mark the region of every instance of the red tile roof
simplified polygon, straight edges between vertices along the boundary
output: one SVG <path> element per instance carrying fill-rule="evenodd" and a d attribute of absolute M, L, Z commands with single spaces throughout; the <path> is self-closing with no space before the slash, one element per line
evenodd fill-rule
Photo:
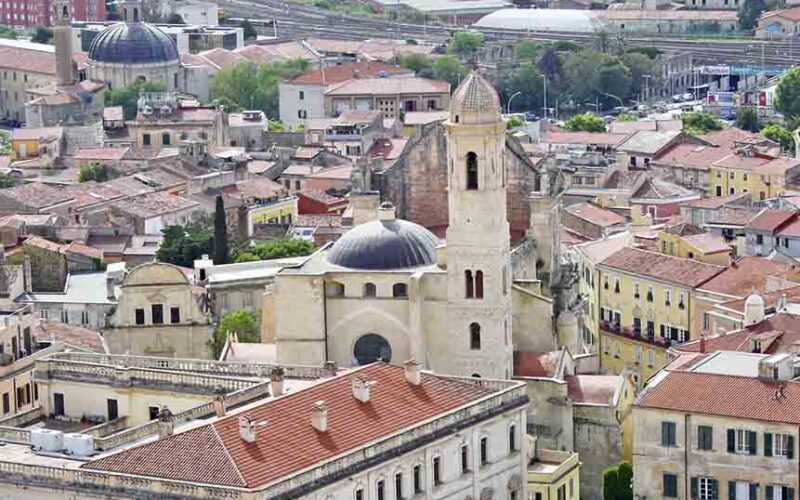
<path fill-rule="evenodd" d="M 709 233 L 703 233 L 684 237 L 684 240 L 688 243 L 706 253 L 728 252 L 732 250 L 731 245 L 728 244 L 723 237 Z"/>
<path fill-rule="evenodd" d="M 617 145 L 627 138 L 627 134 L 606 133 L 586 132 L 548 132 L 541 140 L 542 143 L 565 144 L 602 145 L 612 147 Z"/>
<path fill-rule="evenodd" d="M 373 95 L 431 94 L 441 94 L 450 92 L 449 82 L 416 77 L 405 77 L 403 78 L 374 78 L 354 79 L 332 86 L 325 92 L 326 96 Z"/>
<path fill-rule="evenodd" d="M 787 210 L 782 210 L 766 209 L 750 221 L 747 226 L 750 229 L 770 231 L 774 231 L 789 222 L 796 219 L 796 212 Z"/>
<path fill-rule="evenodd" d="M 650 163 L 657 165 L 672 165 L 693 168 L 700 170 L 708 170 L 709 166 L 715 162 L 720 160 L 731 154 L 730 149 L 713 146 L 684 143 L 676 145 L 663 154 L 655 161 Z"/>
<path fill-rule="evenodd" d="M 788 423 L 796 425 L 800 424 L 800 383 L 789 381 L 777 381 L 748 377 L 681 371 L 671 371 L 661 380 L 645 389 L 636 403 L 639 407 L 757 420 Z M 784 398 L 776 399 L 774 394 L 783 386 Z"/>
<path fill-rule="evenodd" d="M 771 17 L 779 17 L 787 19 L 791 21 L 800 21 L 800 8 L 795 7 L 786 9 L 769 12 L 765 12 L 758 20 L 761 21 Z"/>
<path fill-rule="evenodd" d="M 564 209 L 567 213 L 601 227 L 608 227 L 619 224 L 625 223 L 625 218 L 621 215 L 588 202 L 568 206 Z"/>
<path fill-rule="evenodd" d="M 620 383 L 620 376 L 612 375 L 569 375 L 564 377 L 568 387 L 568 396 L 575 404 L 582 405 L 612 405 L 615 394 Z"/>
<path fill-rule="evenodd" d="M 514 375 L 521 377 L 555 377 L 562 351 L 542 352 L 530 352 L 518 351 L 514 353 Z"/>
<path fill-rule="evenodd" d="M 718 146 L 722 149 L 729 150 L 733 148 L 737 142 L 746 141 L 756 139 L 764 139 L 763 137 L 756 133 L 746 131 L 733 127 L 732 127 L 721 130 L 712 132 L 705 135 L 698 136 L 702 139 Z"/>
<path fill-rule="evenodd" d="M 777 234 L 784 236 L 791 236 L 796 237 L 800 236 L 800 218 L 797 218 L 786 225 L 779 230 Z"/>
<path fill-rule="evenodd" d="M 58 322 L 46 321 L 39 321 L 34 329 L 34 336 L 39 341 L 53 340 L 65 343 L 69 345 L 99 353 L 107 353 L 107 349 L 99 332 L 82 327 Z"/>
<path fill-rule="evenodd" d="M 729 351 L 752 352 L 753 346 L 751 340 L 755 338 L 761 340 L 761 352 L 765 354 L 772 354 L 788 352 L 794 353 L 800 345 L 800 316 L 786 313 L 777 313 L 756 324 L 737 331 L 711 338 L 706 339 L 704 352 Z M 696 340 L 675 346 L 676 350 L 684 352 L 700 352 L 700 341 Z M 793 291 L 785 290 L 770 294 L 771 298 L 764 297 L 766 303 L 774 303 L 774 299 L 783 294 L 800 297 L 800 287 L 794 287 Z M 743 312 L 745 299 L 728 302 L 726 306 Z"/>
<path fill-rule="evenodd" d="M 747 193 L 739 193 L 731 195 L 719 197 L 711 197 L 698 200 L 693 200 L 681 203 L 681 206 L 696 208 L 713 209 L 720 208 L 728 204 L 744 198 L 748 198 L 751 196 Z"/>
<path fill-rule="evenodd" d="M 629 248 L 623 248 L 604 260 L 600 265 L 611 268 L 683 285 L 692 288 L 696 287 L 712 278 L 724 270 L 724 267 L 681 258 L 644 250 Z"/>
<path fill-rule="evenodd" d="M 761 257 L 744 256 L 723 271 L 704 283 L 699 287 L 703 290 L 739 297 L 743 297 L 755 291 L 763 291 L 770 276 L 775 276 L 787 279 L 792 279 L 800 275 L 800 268 L 790 265 L 778 263 Z"/>
<path fill-rule="evenodd" d="M 82 468 L 222 485 L 257 488 L 343 454 L 354 451 L 375 441 L 455 410 L 489 395 L 494 391 L 477 385 L 423 373 L 421 386 L 410 385 L 405 379 L 402 367 L 376 363 L 322 382 L 305 389 L 250 407 L 196 428 L 89 462 Z M 311 406 L 319 400 L 326 401 L 328 409 L 328 431 L 322 434 L 311 427 Z M 370 402 L 362 404 L 352 396 L 351 379 L 356 376 L 375 381 Z M 239 436 L 238 419 L 245 415 L 255 422 L 268 422 L 258 429 L 255 443 L 247 443 Z"/>
<path fill-rule="evenodd" d="M 288 82 L 295 85 L 329 85 L 341 83 L 354 78 L 372 78 L 379 77 L 382 71 L 392 75 L 412 75 L 414 73 L 403 67 L 380 62 L 358 62 L 356 63 L 348 63 L 319 70 L 310 71 L 299 75 Z"/>

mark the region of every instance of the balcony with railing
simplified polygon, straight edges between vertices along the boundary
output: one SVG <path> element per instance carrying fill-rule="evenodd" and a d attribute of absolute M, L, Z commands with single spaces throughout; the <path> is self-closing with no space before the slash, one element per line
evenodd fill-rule
<path fill-rule="evenodd" d="M 639 329 L 623 327 L 617 322 L 600 321 L 600 327 L 601 331 L 608 334 L 612 334 L 617 336 L 635 341 L 640 342 L 659 347 L 668 348 L 674 343 L 670 338 L 663 338 L 655 335 L 655 332 L 643 332 Z"/>

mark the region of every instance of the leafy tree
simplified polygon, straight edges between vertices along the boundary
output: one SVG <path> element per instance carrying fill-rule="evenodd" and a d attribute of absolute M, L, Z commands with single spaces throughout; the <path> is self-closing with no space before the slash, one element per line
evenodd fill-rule
<path fill-rule="evenodd" d="M 104 182 L 108 180 L 108 173 L 105 165 L 100 163 L 94 163 L 87 165 L 82 165 L 79 170 L 78 178 L 78 182 L 86 182 L 91 181 L 100 182 Z"/>
<path fill-rule="evenodd" d="M 542 54 L 537 64 L 539 69 L 551 82 L 555 82 L 561 79 L 563 69 L 563 65 L 561 59 L 556 50 L 552 47 L 548 47 Z"/>
<path fill-rule="evenodd" d="M 800 68 L 792 68 L 781 77 L 776 91 L 775 108 L 782 113 L 789 119 L 795 119 L 800 118 Z"/>
<path fill-rule="evenodd" d="M 655 47 L 635 47 L 627 50 L 627 53 L 638 53 L 643 54 L 647 56 L 651 59 L 655 59 L 662 54 L 661 50 Z"/>
<path fill-rule="evenodd" d="M 262 260 L 258 256 L 252 253 L 248 252 L 239 252 L 234 259 L 234 263 L 239 263 L 259 261 Z"/>
<path fill-rule="evenodd" d="M 751 30 L 756 27 L 757 20 L 762 13 L 767 10 L 767 5 L 765 0 L 744 0 L 738 10 L 739 27 L 744 30 Z"/>
<path fill-rule="evenodd" d="M 260 325 L 260 318 L 256 313 L 245 310 L 237 310 L 223 315 L 215 331 L 212 339 L 210 345 L 214 359 L 218 359 L 222 352 L 228 333 L 236 333 L 238 338 L 239 342 L 252 343 L 259 343 L 261 338 Z"/>
<path fill-rule="evenodd" d="M 784 151 L 793 153 L 795 148 L 794 140 L 790 131 L 780 125 L 774 124 L 766 125 L 761 131 L 761 135 L 780 144 Z"/>
<path fill-rule="evenodd" d="M 434 61 L 432 75 L 435 79 L 448 81 L 454 90 L 461 80 L 467 74 L 467 70 L 455 56 L 444 55 L 436 58 Z"/>
<path fill-rule="evenodd" d="M 624 100 L 631 92 L 632 79 L 630 76 L 627 68 L 618 62 L 599 67 L 596 78 L 596 90 L 602 95 L 601 99 L 614 105 L 620 104 L 618 100 L 609 96 L 612 95 Z"/>
<path fill-rule="evenodd" d="M 30 40 L 37 43 L 46 44 L 51 44 L 53 37 L 53 29 L 45 26 L 37 25 L 34 32 Z"/>
<path fill-rule="evenodd" d="M 0 25 L 0 39 L 16 39 L 17 37 L 15 30 L 11 27 L 6 25 Z"/>
<path fill-rule="evenodd" d="M 226 111 L 230 113 L 234 113 L 241 112 L 243 108 L 225 96 L 212 100 L 212 104 L 219 107 L 223 107 Z"/>
<path fill-rule="evenodd" d="M 454 35 L 448 49 L 451 53 L 461 57 L 472 56 L 484 45 L 484 35 L 480 32 L 472 30 L 458 31 Z"/>
<path fill-rule="evenodd" d="M 0 173 L 0 189 L 3 189 L 13 187 L 16 185 L 16 178 L 10 174 Z"/>
<path fill-rule="evenodd" d="M 584 113 L 573 116 L 566 121 L 565 125 L 565 129 L 572 132 L 584 131 L 587 132 L 606 132 L 605 124 L 602 118 L 592 113 Z"/>
<path fill-rule="evenodd" d="M 314 248 L 312 243 L 306 240 L 294 239 L 280 239 L 256 245 L 253 252 L 256 255 L 262 260 L 269 260 L 290 257 L 295 257 L 309 255 L 313 252 Z"/>
<path fill-rule="evenodd" d="M 274 121 L 270 120 L 268 123 L 268 131 L 273 132 L 279 132 L 284 131 L 284 126 L 282 122 L 278 121 Z"/>
<path fill-rule="evenodd" d="M 650 89 L 654 88 L 658 81 L 662 71 L 660 62 L 651 58 L 645 54 L 634 52 L 628 52 L 620 57 L 623 64 L 628 70 L 629 75 L 631 79 L 630 90 L 630 95 L 635 96 L 641 95 L 645 89 L 645 75 L 650 79 L 648 85 Z"/>
<path fill-rule="evenodd" d="M 512 129 L 520 127 L 524 125 L 525 121 L 518 116 L 515 115 L 510 117 L 509 118 L 506 123 L 507 123 L 507 127 L 508 129 Z"/>
<path fill-rule="evenodd" d="M 290 78 L 308 70 L 310 62 L 303 59 L 294 59 L 286 61 L 274 62 L 263 65 L 258 65 L 248 61 L 240 61 L 235 64 L 216 73 L 212 83 L 211 91 L 213 99 L 235 104 L 238 108 L 264 111 L 269 118 L 277 119 L 279 114 L 278 83 L 285 78 Z"/>
<path fill-rule="evenodd" d="M 697 112 L 690 112 L 683 115 L 683 122 L 684 128 L 689 134 L 698 135 L 706 134 L 712 131 L 722 130 L 723 126 L 722 122 L 713 115 L 709 113 Z"/>
<path fill-rule="evenodd" d="M 221 195 L 217 195 L 215 203 L 213 249 L 213 254 L 212 256 L 214 264 L 225 264 L 228 260 L 229 253 L 227 229 L 227 223 L 225 214 L 224 201 Z"/>
<path fill-rule="evenodd" d="M 241 24 L 243 31 L 243 36 L 245 40 L 256 39 L 258 35 L 256 30 L 252 24 L 248 19 L 244 19 Z"/>
<path fill-rule="evenodd" d="M 519 67 L 509 72 L 503 81 L 501 86 L 504 90 L 504 101 L 508 102 L 512 95 L 521 92 L 512 100 L 512 109 L 533 110 L 542 108 L 543 99 L 543 87 L 542 74 L 539 70 L 536 65 L 531 62 L 523 62 Z"/>
<path fill-rule="evenodd" d="M 736 125 L 738 128 L 752 132 L 757 132 L 760 130 L 761 126 L 757 112 L 754 108 L 748 107 L 746 108 L 739 108 L 736 118 Z"/>
<path fill-rule="evenodd" d="M 631 79 L 628 69 L 621 62 L 618 57 L 589 49 L 584 49 L 569 55 L 566 59 L 564 66 L 564 80 L 569 83 L 568 90 L 578 102 L 593 101 L 597 97 L 605 93 L 614 95 L 624 99 L 629 96 L 631 85 Z M 611 99 L 606 97 L 605 101 Z"/>
<path fill-rule="evenodd" d="M 552 45 L 554 49 L 560 52 L 575 52 L 581 50 L 581 45 L 575 42 L 562 40 L 554 43 Z"/>
<path fill-rule="evenodd" d="M 128 86 L 107 90 L 105 94 L 105 98 L 106 106 L 123 106 L 125 120 L 132 120 L 136 118 L 138 108 L 137 106 L 140 92 L 162 92 L 166 91 L 166 86 L 160 82 L 138 81 Z"/>
<path fill-rule="evenodd" d="M 164 237 L 163 241 L 156 254 L 157 260 L 184 267 L 193 267 L 195 261 L 205 254 L 209 254 L 212 247 L 212 235 L 208 228 L 200 226 L 191 226 L 187 227 L 177 226 L 169 226 L 162 230 Z"/>
<path fill-rule="evenodd" d="M 514 48 L 515 57 L 521 60 L 533 60 L 537 58 L 542 48 L 542 44 L 532 41 L 522 41 L 517 44 Z"/>
<path fill-rule="evenodd" d="M 634 115 L 627 113 L 621 113 L 623 114 L 619 114 L 616 118 L 616 121 L 621 122 L 631 122 L 636 121 L 636 117 Z"/>
<path fill-rule="evenodd" d="M 417 75 L 424 70 L 428 70 L 432 69 L 432 62 L 431 58 L 424 54 L 417 54 L 413 53 L 402 56 L 400 61 L 402 66 L 412 71 Z"/>
<path fill-rule="evenodd" d="M 183 19 L 181 15 L 177 13 L 172 13 L 166 22 L 167 24 L 182 25 L 186 24 L 185 20 Z"/>
<path fill-rule="evenodd" d="M 628 462 L 623 462 L 616 466 L 606 469 L 603 473 L 603 477 L 602 492 L 604 500 L 633 500 L 632 484 L 633 472 L 632 466 Z"/>

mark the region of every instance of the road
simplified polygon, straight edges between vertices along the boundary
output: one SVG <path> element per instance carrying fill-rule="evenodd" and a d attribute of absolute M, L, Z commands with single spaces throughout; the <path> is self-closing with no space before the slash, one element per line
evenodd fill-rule
<path fill-rule="evenodd" d="M 369 38 L 409 38 L 443 44 L 457 27 L 401 23 L 375 18 L 364 18 L 335 13 L 317 8 L 309 4 L 289 3 L 278 0 L 219 0 L 220 6 L 233 17 L 245 17 L 251 19 L 277 20 L 277 32 L 280 38 L 320 37 L 350 40 L 361 40 Z M 628 36 L 624 37 L 627 47 L 654 47 L 666 51 L 691 51 L 698 63 L 743 65 L 756 67 L 765 66 L 792 66 L 800 63 L 800 41 L 765 41 L 753 39 L 732 39 L 708 40 L 668 37 Z M 488 43 L 501 43 L 514 42 L 524 39 L 544 41 L 572 41 L 585 46 L 594 45 L 598 39 L 595 34 L 559 32 L 536 32 L 480 28 Z M 264 33 L 272 32 L 271 28 Z"/>

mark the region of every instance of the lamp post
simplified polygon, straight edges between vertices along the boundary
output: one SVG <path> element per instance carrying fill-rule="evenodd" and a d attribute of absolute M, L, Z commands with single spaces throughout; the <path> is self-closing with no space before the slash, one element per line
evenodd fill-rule
<path fill-rule="evenodd" d="M 511 112 L 511 104 L 513 100 L 513 98 L 522 93 L 521 91 L 519 92 L 513 93 L 510 97 L 507 104 L 507 114 L 510 114 Z"/>
<path fill-rule="evenodd" d="M 618 97 L 614 95 L 609 93 L 601 92 L 601 94 L 612 98 L 617 100 L 620 104 L 621 105 L 619 106 L 624 108 L 624 102 Z"/>
<path fill-rule="evenodd" d="M 645 84 L 645 92 L 643 98 L 639 99 L 646 102 L 649 98 L 649 80 L 652 76 L 648 74 L 641 75 L 644 80 Z"/>
<path fill-rule="evenodd" d="M 547 103 L 547 89 L 546 76 L 542 74 L 543 88 L 543 116 L 546 120 L 547 118 L 547 110 L 548 112 Z"/>

